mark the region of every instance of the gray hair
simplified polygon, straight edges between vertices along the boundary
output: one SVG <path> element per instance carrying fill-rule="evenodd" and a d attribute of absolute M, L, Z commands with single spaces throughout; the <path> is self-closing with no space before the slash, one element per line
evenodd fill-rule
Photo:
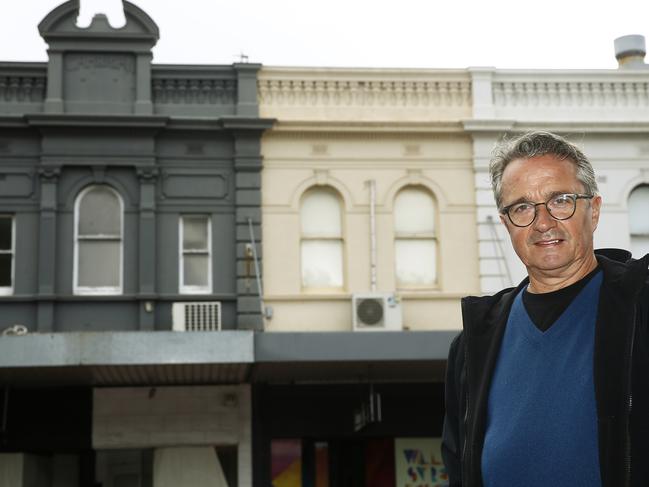
<path fill-rule="evenodd" d="M 505 140 L 496 146 L 492 153 L 489 169 L 490 178 L 495 200 L 498 208 L 502 208 L 502 179 L 506 166 L 511 162 L 518 159 L 528 159 L 549 154 L 555 156 L 561 160 L 568 159 L 576 165 L 576 177 L 583 185 L 586 192 L 591 195 L 598 195 L 598 188 L 594 171 L 590 162 L 578 147 L 565 139 L 553 133 L 542 131 L 530 131 L 511 140 Z"/>

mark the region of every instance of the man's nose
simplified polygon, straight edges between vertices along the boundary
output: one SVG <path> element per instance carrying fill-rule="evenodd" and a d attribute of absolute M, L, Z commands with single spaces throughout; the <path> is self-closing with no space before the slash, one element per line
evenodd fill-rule
<path fill-rule="evenodd" d="M 540 232 L 544 232 L 556 225 L 557 220 L 552 217 L 549 212 L 546 206 L 542 204 L 536 207 L 536 217 L 533 224 L 535 230 Z"/>

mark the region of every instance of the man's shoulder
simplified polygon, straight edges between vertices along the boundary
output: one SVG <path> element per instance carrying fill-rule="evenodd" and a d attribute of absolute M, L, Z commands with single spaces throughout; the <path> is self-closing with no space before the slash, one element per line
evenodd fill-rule
<path fill-rule="evenodd" d="M 616 287 L 626 287 L 630 290 L 637 290 L 645 284 L 649 284 L 649 254 L 637 259 L 631 257 L 631 253 L 627 251 L 619 249 L 597 249 L 596 254 L 598 262 L 604 273 L 605 282 Z"/>
<path fill-rule="evenodd" d="M 482 333 L 487 331 L 501 322 L 508 314 L 515 297 L 528 283 L 527 277 L 518 286 L 506 288 L 492 295 L 472 296 L 467 296 L 462 299 L 462 309 L 464 332 L 469 334 L 476 333 Z"/>

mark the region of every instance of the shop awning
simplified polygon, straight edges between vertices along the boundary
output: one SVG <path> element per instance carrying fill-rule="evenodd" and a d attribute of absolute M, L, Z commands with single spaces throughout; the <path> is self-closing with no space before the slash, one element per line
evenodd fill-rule
<path fill-rule="evenodd" d="M 73 332 L 0 337 L 0 385 L 55 386 L 75 385 L 114 386 L 204 384 L 232 384 L 250 382 L 287 383 L 380 381 L 442 381 L 449 346 L 458 331 L 348 332 L 306 332 L 302 333 L 235 331 L 207 332 Z"/>

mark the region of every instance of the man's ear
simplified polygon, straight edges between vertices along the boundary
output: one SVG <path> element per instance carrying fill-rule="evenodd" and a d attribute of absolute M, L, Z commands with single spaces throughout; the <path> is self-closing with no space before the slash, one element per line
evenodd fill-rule
<path fill-rule="evenodd" d="M 592 216 L 591 215 L 592 220 L 593 232 L 597 228 L 599 219 L 602 202 L 602 198 L 599 194 L 591 200 Z"/>

